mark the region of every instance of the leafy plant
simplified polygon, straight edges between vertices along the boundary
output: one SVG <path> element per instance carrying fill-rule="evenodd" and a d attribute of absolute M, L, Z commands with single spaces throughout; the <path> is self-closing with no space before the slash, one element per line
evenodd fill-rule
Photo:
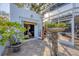
<path fill-rule="evenodd" d="M 25 28 L 21 26 L 22 25 L 17 22 L 10 22 L 9 19 L 2 17 L 0 17 L 0 45 L 5 45 L 8 40 L 10 40 L 11 45 L 12 44 L 16 44 L 16 40 L 20 40 L 24 39 L 24 35 L 23 34 L 26 29 Z"/>
<path fill-rule="evenodd" d="M 67 24 L 65 23 L 60 23 L 56 24 L 56 27 L 63 27 L 61 28 L 67 27 Z"/>
<path fill-rule="evenodd" d="M 68 27 L 66 23 L 51 23 L 47 22 L 45 23 L 48 28 L 67 28 Z"/>

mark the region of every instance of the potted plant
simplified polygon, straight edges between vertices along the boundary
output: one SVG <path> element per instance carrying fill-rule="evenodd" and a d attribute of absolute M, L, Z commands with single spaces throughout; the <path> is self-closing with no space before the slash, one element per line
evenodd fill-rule
<path fill-rule="evenodd" d="M 23 33 L 25 30 L 25 28 L 17 28 L 19 29 L 15 29 L 15 33 L 12 35 L 12 39 L 11 37 L 9 41 L 10 41 L 10 46 L 13 50 L 13 52 L 17 52 L 21 50 L 20 49 L 21 45 L 23 45 L 22 41 L 25 40 L 24 33 Z"/>
<path fill-rule="evenodd" d="M 67 28 L 67 24 L 65 23 L 50 23 L 46 22 L 46 24 L 48 31 L 55 32 L 59 32 L 63 31 Z"/>
<path fill-rule="evenodd" d="M 26 29 L 25 28 L 21 26 L 22 25 L 16 22 L 11 22 L 7 19 L 9 18 L 0 17 L 0 45 L 6 46 L 6 42 L 9 41 L 10 43 L 10 48 L 12 48 L 13 52 L 16 52 L 20 50 L 20 46 L 23 44 L 21 43 L 24 38 L 24 35 L 23 34 Z"/>
<path fill-rule="evenodd" d="M 57 53 L 58 49 L 58 34 L 56 33 L 64 31 L 66 29 L 64 28 L 68 28 L 67 27 L 66 23 L 50 23 L 46 22 L 46 26 L 49 33 L 51 33 L 52 37 L 51 35 L 52 41 L 52 50 L 54 54 L 52 54 L 52 53 L 51 51 L 51 55 L 54 55 L 57 56 L 58 51 Z"/>

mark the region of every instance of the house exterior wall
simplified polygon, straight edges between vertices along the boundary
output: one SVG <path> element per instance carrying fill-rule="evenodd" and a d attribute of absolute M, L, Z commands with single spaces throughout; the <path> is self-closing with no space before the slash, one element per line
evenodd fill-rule
<path fill-rule="evenodd" d="M 26 21 L 33 22 L 37 23 L 37 26 L 36 24 L 34 29 L 36 30 L 34 30 L 35 34 L 34 36 L 36 37 L 40 37 L 39 34 L 39 32 L 43 31 L 42 30 L 42 25 L 41 20 L 42 20 L 40 15 L 39 15 L 32 11 L 24 8 L 19 8 L 15 5 L 14 4 L 10 4 L 10 17 L 11 21 L 16 21 L 22 23 L 22 21 Z M 42 33 L 40 33 L 40 34 L 41 34 Z"/>

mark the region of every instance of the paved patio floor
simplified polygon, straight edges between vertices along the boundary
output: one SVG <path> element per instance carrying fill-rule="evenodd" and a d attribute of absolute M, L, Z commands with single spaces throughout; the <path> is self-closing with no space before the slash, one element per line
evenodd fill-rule
<path fill-rule="evenodd" d="M 51 40 L 49 40 L 46 38 L 43 40 L 31 39 L 26 42 L 25 43 L 21 48 L 21 51 L 16 53 L 11 53 L 7 55 L 9 56 L 51 56 L 51 42 L 50 44 Z M 59 44 L 58 49 L 58 56 L 79 56 L 79 50 L 78 50 L 74 48 L 69 47 L 65 45 Z"/>
<path fill-rule="evenodd" d="M 35 39 L 31 39 L 25 43 L 21 48 L 21 51 L 16 53 L 10 53 L 9 56 L 50 56 L 50 52 L 51 50 L 50 51 L 51 48 L 48 43 L 49 42 L 45 41 Z"/>
<path fill-rule="evenodd" d="M 58 55 L 61 56 L 79 56 L 79 50 L 75 48 L 72 48 L 68 46 L 61 44 L 59 44 L 58 51 Z"/>
<path fill-rule="evenodd" d="M 58 49 L 58 55 L 61 56 L 79 56 L 79 40 L 74 39 L 77 41 L 78 45 L 74 44 L 76 45 L 74 47 L 62 44 L 59 44 Z M 65 36 L 61 37 L 63 36 L 60 37 L 65 41 L 68 41 L 68 39 L 71 39 L 69 37 Z M 67 43 L 68 42 L 66 42 L 66 43 Z M 75 41 L 75 43 L 76 43 L 76 42 Z"/>

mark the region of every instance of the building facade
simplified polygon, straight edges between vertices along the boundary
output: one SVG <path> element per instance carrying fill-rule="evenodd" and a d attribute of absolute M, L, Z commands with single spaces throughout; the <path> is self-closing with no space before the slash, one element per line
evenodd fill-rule
<path fill-rule="evenodd" d="M 79 31 L 79 4 L 77 3 L 54 3 L 56 4 L 52 4 L 47 10 L 47 12 L 44 12 L 43 22 L 47 21 L 52 22 L 58 22 L 56 23 L 62 22 L 67 23 L 69 26 L 70 27 L 63 32 L 58 34 L 63 34 L 68 36 L 70 38 L 63 39 L 65 38 L 59 38 L 59 41 L 64 44 L 69 45 L 74 47 L 76 43 L 75 40 L 76 42 L 76 38 L 78 41 L 79 37 L 78 31 L 79 33 L 78 29 Z"/>
<path fill-rule="evenodd" d="M 34 31 L 34 37 L 37 38 L 41 36 L 42 26 L 42 21 L 41 16 L 36 13 L 35 12 L 30 10 L 30 4 L 28 9 L 27 4 L 26 5 L 24 8 L 19 8 L 14 4 L 10 4 L 10 17 L 11 21 L 16 21 L 21 23 L 21 24 L 26 26 L 26 28 L 29 24 L 29 26 L 32 25 L 34 26 L 30 26 L 35 28 L 31 29 Z M 30 29 L 30 31 L 31 31 L 31 30 Z"/>

